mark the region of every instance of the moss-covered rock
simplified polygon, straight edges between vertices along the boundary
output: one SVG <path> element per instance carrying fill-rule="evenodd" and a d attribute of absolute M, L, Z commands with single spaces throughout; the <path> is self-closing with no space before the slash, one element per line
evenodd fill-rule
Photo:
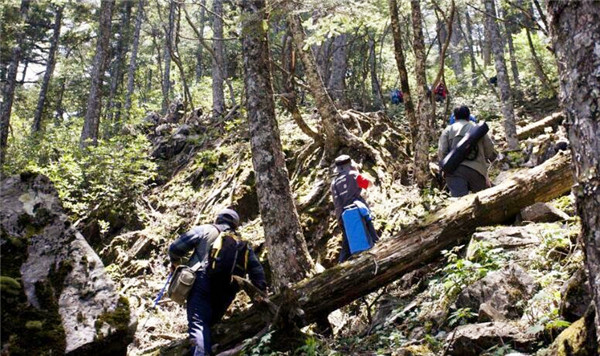
<path fill-rule="evenodd" d="M 560 334 L 550 347 L 545 354 L 548 356 L 593 356 L 600 355 L 600 348 L 596 339 L 596 335 L 594 323 L 594 316 L 595 312 L 593 306 L 588 309 L 583 317 L 575 322 Z"/>

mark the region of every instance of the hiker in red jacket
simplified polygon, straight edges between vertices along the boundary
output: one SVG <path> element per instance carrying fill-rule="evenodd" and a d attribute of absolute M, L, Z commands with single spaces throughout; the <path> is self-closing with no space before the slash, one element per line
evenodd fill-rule
<path fill-rule="evenodd" d="M 339 224 L 342 229 L 344 236 L 342 240 L 342 249 L 339 260 L 340 263 L 346 260 L 350 255 L 350 251 L 342 218 L 344 211 L 350 207 L 356 207 L 357 205 L 368 211 L 368 206 L 361 194 L 362 190 L 367 188 L 372 184 L 369 179 L 360 174 L 357 169 L 352 163 L 352 159 L 347 155 L 341 155 L 335 159 L 336 170 L 337 176 L 332 180 L 331 189 L 336 215 Z M 369 216 L 366 222 L 368 233 L 372 243 L 374 243 L 379 239 L 374 229 Z"/>
<path fill-rule="evenodd" d="M 436 87 L 434 91 L 435 96 L 435 100 L 438 102 L 441 102 L 445 100 L 447 96 L 447 91 L 445 86 L 443 82 L 440 82 Z"/>

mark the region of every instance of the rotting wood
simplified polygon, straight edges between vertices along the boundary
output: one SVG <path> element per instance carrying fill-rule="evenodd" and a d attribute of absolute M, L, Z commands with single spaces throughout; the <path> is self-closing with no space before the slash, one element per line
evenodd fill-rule
<path fill-rule="evenodd" d="M 517 132 L 517 136 L 519 140 L 523 140 L 543 133 L 546 127 L 550 127 L 555 128 L 563 122 L 564 118 L 564 112 L 557 112 L 547 117 L 532 123 L 524 127 Z"/>
<path fill-rule="evenodd" d="M 570 190 L 573 181 L 569 155 L 560 153 L 543 164 L 513 177 L 499 185 L 476 194 L 469 195 L 458 200 L 446 208 L 432 215 L 420 224 L 408 228 L 395 237 L 382 241 L 370 251 L 320 274 L 295 284 L 291 289 L 299 296 L 298 303 L 305 313 L 307 323 L 313 322 L 317 317 L 331 312 L 361 297 L 396 280 L 402 275 L 411 271 L 438 256 L 442 250 L 450 248 L 467 240 L 477 227 L 501 223 L 512 217 L 523 208 L 537 202 L 544 202 L 560 196 Z M 258 305 L 218 324 L 213 329 L 213 335 L 217 349 L 227 348 L 258 333 L 269 321 L 266 306 Z M 274 295 L 269 300 L 278 305 L 281 301 L 281 295 Z"/>

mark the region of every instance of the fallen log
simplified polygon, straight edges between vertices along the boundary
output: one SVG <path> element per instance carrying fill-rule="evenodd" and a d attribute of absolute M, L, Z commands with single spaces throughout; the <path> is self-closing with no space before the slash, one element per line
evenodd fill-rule
<path fill-rule="evenodd" d="M 369 293 L 390 283 L 438 256 L 442 250 L 450 248 L 468 240 L 477 227 L 498 224 L 514 216 L 523 208 L 537 202 L 544 202 L 560 196 L 570 190 L 573 180 L 570 164 L 570 154 L 560 153 L 543 164 L 511 178 L 499 185 L 481 192 L 463 197 L 442 210 L 434 214 L 418 225 L 408 229 L 393 238 L 383 240 L 371 250 L 353 259 L 294 285 L 291 289 L 298 298 L 298 304 L 305 312 L 305 322 L 309 323 Z M 272 315 L 264 305 L 256 305 L 248 310 L 218 324 L 213 329 L 213 336 L 218 349 L 229 347 L 256 334 L 265 327 Z M 281 301 L 281 295 L 275 295 L 269 299 L 278 306 Z"/>
<path fill-rule="evenodd" d="M 551 127 L 554 129 L 561 124 L 565 117 L 563 112 L 557 112 L 549 116 L 538 121 L 532 123 L 526 126 L 521 129 L 517 130 L 517 136 L 519 140 L 523 140 L 531 137 L 539 135 L 543 133 L 546 127 Z"/>

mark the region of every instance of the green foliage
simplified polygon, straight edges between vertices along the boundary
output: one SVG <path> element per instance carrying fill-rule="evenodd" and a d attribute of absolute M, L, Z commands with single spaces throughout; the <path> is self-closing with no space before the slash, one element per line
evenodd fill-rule
<path fill-rule="evenodd" d="M 119 135 L 106 140 L 100 140 L 97 146 L 90 146 L 81 150 L 79 143 L 78 125 L 49 127 L 43 137 L 25 137 L 13 140 L 10 149 L 8 167 L 10 172 L 16 173 L 28 170 L 45 174 L 53 181 L 65 208 L 71 213 L 74 219 L 90 219 L 100 220 L 101 228 L 106 232 L 109 228 L 108 224 L 118 221 L 125 222 L 136 220 L 136 199 L 144 192 L 149 181 L 155 177 L 156 164 L 148 158 L 149 143 L 144 136 Z"/>
<path fill-rule="evenodd" d="M 462 325 L 466 324 L 475 318 L 478 314 L 474 312 L 469 308 L 460 308 L 450 314 L 448 321 L 448 326 L 455 326 Z"/>
<path fill-rule="evenodd" d="M 500 269 L 506 258 L 501 253 L 503 248 L 491 248 L 489 244 L 485 243 L 477 243 L 472 253 L 473 258 L 469 259 L 460 258 L 458 254 L 464 245 L 454 247 L 449 251 L 444 249 L 442 253 L 449 262 L 442 270 L 444 275 L 442 279 L 443 292 L 448 300 L 452 300 L 466 287 L 480 279 L 486 276 L 489 271 Z"/>

